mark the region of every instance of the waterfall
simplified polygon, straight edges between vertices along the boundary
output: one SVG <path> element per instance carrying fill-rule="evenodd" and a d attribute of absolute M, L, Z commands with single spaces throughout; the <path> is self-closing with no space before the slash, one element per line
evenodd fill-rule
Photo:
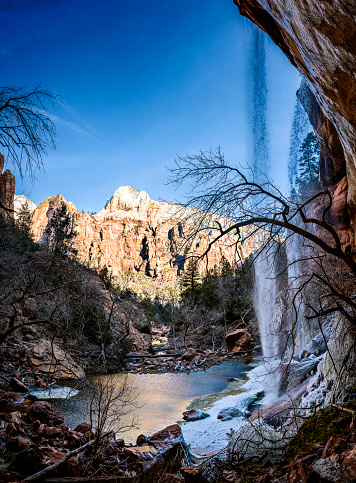
<path fill-rule="evenodd" d="M 288 284 L 289 308 L 288 313 L 289 325 L 288 330 L 289 334 L 289 340 L 285 358 L 289 361 L 292 357 L 299 359 L 303 351 L 314 353 L 322 349 L 325 343 L 321 334 L 318 320 L 311 321 L 306 319 L 305 314 L 306 310 L 305 301 L 305 297 L 310 304 L 314 293 L 308 292 L 306 295 L 301 288 L 306 279 L 310 276 L 310 268 L 307 263 L 302 260 L 308 257 L 308 247 L 304 246 L 302 236 L 294 234 L 287 240 L 286 245 L 288 269 Z M 325 327 L 325 333 L 329 333 L 330 327 Z M 291 304 L 294 299 L 294 305 Z"/>
<path fill-rule="evenodd" d="M 265 368 L 265 384 L 266 392 L 272 393 L 276 384 L 274 372 L 280 356 L 280 336 L 278 328 L 280 324 L 280 305 L 277 304 L 278 292 L 275 269 L 275 249 L 270 247 L 262 250 L 258 255 L 254 263 L 255 276 L 254 293 L 254 304 L 258 322 Z M 252 139 L 251 164 L 255 181 L 262 183 L 269 177 L 270 171 L 269 146 L 269 137 L 267 121 L 267 99 L 268 91 L 267 86 L 266 63 L 265 34 L 254 26 L 253 35 L 253 50 L 250 55 L 249 70 L 251 83 L 250 100 L 250 130 Z"/>
<path fill-rule="evenodd" d="M 259 181 L 269 175 L 270 168 L 269 155 L 269 136 L 267 126 L 267 97 L 268 91 L 267 87 L 266 64 L 265 35 L 261 30 L 254 26 L 253 29 L 253 41 L 252 43 L 253 49 L 250 54 L 248 70 L 249 71 L 251 80 L 249 97 L 250 103 L 250 120 L 250 130 L 252 137 L 252 141 L 251 166 L 256 180 Z"/>
<path fill-rule="evenodd" d="M 288 349 L 288 353 L 289 359 L 292 355 L 299 356 L 305 347 L 305 342 L 307 338 L 307 327 L 304 320 L 304 313 L 305 307 L 302 295 L 299 290 L 301 284 L 303 269 L 301 259 L 301 247 L 302 241 L 300 235 L 292 235 L 287 242 L 288 272 L 288 288 L 290 300 L 295 302 L 290 307 L 290 323 L 289 329 L 292 343 Z"/>
<path fill-rule="evenodd" d="M 271 362 L 278 357 L 278 334 L 273 330 L 272 323 L 277 297 L 277 289 L 274 270 L 273 258 L 273 253 L 268 253 L 264 251 L 255 259 L 254 265 L 255 271 L 255 284 L 254 301 L 255 309 L 258 321 L 263 355 L 266 362 Z"/>

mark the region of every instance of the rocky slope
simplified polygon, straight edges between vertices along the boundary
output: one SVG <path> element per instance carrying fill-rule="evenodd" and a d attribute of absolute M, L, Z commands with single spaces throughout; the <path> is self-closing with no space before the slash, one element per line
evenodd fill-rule
<path fill-rule="evenodd" d="M 128 186 L 119 188 L 107 202 L 104 208 L 98 213 L 94 215 L 79 212 L 74 205 L 59 195 L 48 198 L 35 209 L 33 215 L 33 233 L 36 241 L 41 242 L 48 222 L 56 209 L 65 204 L 74 218 L 75 228 L 78 234 L 75 243 L 80 261 L 95 269 L 107 268 L 114 276 L 129 270 L 141 271 L 150 276 L 165 278 L 171 278 L 183 269 L 186 256 L 193 253 L 200 254 L 206 250 L 213 234 L 207 230 L 188 240 L 186 236 L 192 226 L 190 222 L 185 220 L 186 215 L 192 214 L 187 210 L 182 211 L 178 206 L 171 203 L 158 202 L 151 200 L 146 192 L 136 190 Z M 218 264 L 223 256 L 230 261 L 246 257 L 254 251 L 257 241 L 252 238 L 245 246 L 231 244 L 237 240 L 231 239 L 214 244 L 209 254 L 209 267 Z"/>

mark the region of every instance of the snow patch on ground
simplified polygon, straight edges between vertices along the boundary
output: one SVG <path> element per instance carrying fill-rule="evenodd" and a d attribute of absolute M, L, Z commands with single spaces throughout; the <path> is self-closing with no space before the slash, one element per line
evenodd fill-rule
<path fill-rule="evenodd" d="M 29 391 L 30 395 L 35 397 L 40 400 L 47 399 L 65 399 L 77 395 L 79 391 L 75 389 L 68 387 L 54 387 L 56 388 L 44 389 L 34 389 Z"/>
<path fill-rule="evenodd" d="M 247 373 L 248 381 L 239 389 L 239 393 L 235 395 L 229 395 L 222 398 L 213 403 L 211 407 L 206 409 L 210 417 L 205 419 L 187 423 L 182 427 L 182 431 L 185 441 L 190 447 L 192 452 L 198 455 L 208 454 L 212 451 L 217 451 L 227 446 L 228 440 L 228 435 L 231 429 L 235 431 L 245 425 L 247 421 L 245 417 L 241 416 L 234 417 L 230 420 L 224 421 L 217 419 L 219 412 L 223 409 L 234 407 L 240 409 L 243 413 L 258 397 L 259 393 L 264 390 L 264 385 L 266 377 L 266 371 L 264 366 L 260 366 Z"/>

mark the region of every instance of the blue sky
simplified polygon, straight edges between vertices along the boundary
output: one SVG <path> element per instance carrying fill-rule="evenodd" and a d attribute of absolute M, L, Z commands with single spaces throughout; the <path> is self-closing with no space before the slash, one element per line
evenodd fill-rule
<path fill-rule="evenodd" d="M 0 52 L 2 85 L 27 85 L 31 87 L 41 83 L 43 87 L 62 97 L 65 104 L 52 112 L 57 128 L 57 149 L 45 158 L 45 173 L 37 173 L 37 180 L 33 185 L 28 178 L 17 179 L 17 193 L 28 195 L 37 204 L 47 197 L 59 193 L 76 205 L 78 209 L 99 211 L 116 188 L 127 184 L 148 192 L 152 199 L 176 199 L 179 195 L 166 185 L 167 175 L 165 166 L 171 165 L 176 154 L 192 153 L 221 145 L 227 159 L 233 162 L 248 162 L 249 129 L 247 123 L 249 73 L 248 66 L 252 25 L 240 16 L 232 0 L 164 0 L 101 0 L 0 0 L 0 10 L 2 29 Z M 278 185 L 286 185 L 289 136 L 296 91 L 299 84 L 298 74 L 274 44 L 268 40 L 267 51 L 269 98 L 268 112 L 271 141 L 272 176 Z"/>

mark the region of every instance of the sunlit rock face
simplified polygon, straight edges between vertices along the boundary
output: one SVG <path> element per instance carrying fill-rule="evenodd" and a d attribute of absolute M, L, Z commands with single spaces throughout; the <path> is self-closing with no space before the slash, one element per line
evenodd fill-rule
<path fill-rule="evenodd" d="M 147 193 L 124 185 L 117 190 L 98 214 L 92 215 L 78 212 L 73 203 L 67 201 L 60 195 L 48 198 L 39 205 L 34 212 L 32 230 L 35 240 L 41 242 L 48 222 L 55 210 L 65 204 L 74 218 L 75 228 L 78 234 L 74 242 L 80 261 L 93 268 L 98 269 L 106 267 L 115 275 L 132 270 L 143 272 L 147 275 L 171 280 L 184 266 L 184 256 L 203 253 L 208 247 L 211 237 L 207 232 L 203 232 L 187 242 L 182 250 L 181 248 L 185 233 L 189 230 L 188 223 L 179 217 L 183 214 L 177 214 L 177 206 L 170 203 L 157 202 L 150 199 Z M 213 245 L 209 253 L 208 266 L 218 265 L 223 257 L 232 262 L 243 259 L 257 248 L 257 241 L 252 237 L 243 245 L 232 246 L 232 240 L 223 240 Z"/>
<path fill-rule="evenodd" d="M 149 203 L 150 201 L 149 195 L 144 191 L 140 191 L 133 188 L 129 186 L 122 186 L 114 192 L 111 198 L 109 198 L 105 206 L 105 210 L 111 211 L 120 210 L 129 210 L 137 208 L 138 209 L 142 206 Z"/>
<path fill-rule="evenodd" d="M 3 173 L 4 164 L 5 162 L 4 157 L 0 152 L 0 214 L 7 220 L 12 220 L 14 216 L 14 205 L 15 183 L 15 178 L 11 171 L 7 170 Z"/>
<path fill-rule="evenodd" d="M 341 142 L 345 156 L 348 181 L 348 206 L 353 219 L 356 217 L 356 48 L 356 12 L 354 0 L 295 0 L 286 2 L 285 0 L 234 0 L 241 14 L 247 17 L 268 34 L 281 49 L 296 68 L 303 74 L 323 113 L 334 126 Z M 331 167 L 332 172 L 338 171 L 339 167 Z M 322 166 L 327 172 L 329 168 Z"/>
<path fill-rule="evenodd" d="M 23 195 L 15 195 L 14 198 L 14 215 L 15 219 L 17 218 L 19 210 L 24 206 L 26 206 L 29 211 L 32 212 L 36 209 L 37 205 Z"/>

